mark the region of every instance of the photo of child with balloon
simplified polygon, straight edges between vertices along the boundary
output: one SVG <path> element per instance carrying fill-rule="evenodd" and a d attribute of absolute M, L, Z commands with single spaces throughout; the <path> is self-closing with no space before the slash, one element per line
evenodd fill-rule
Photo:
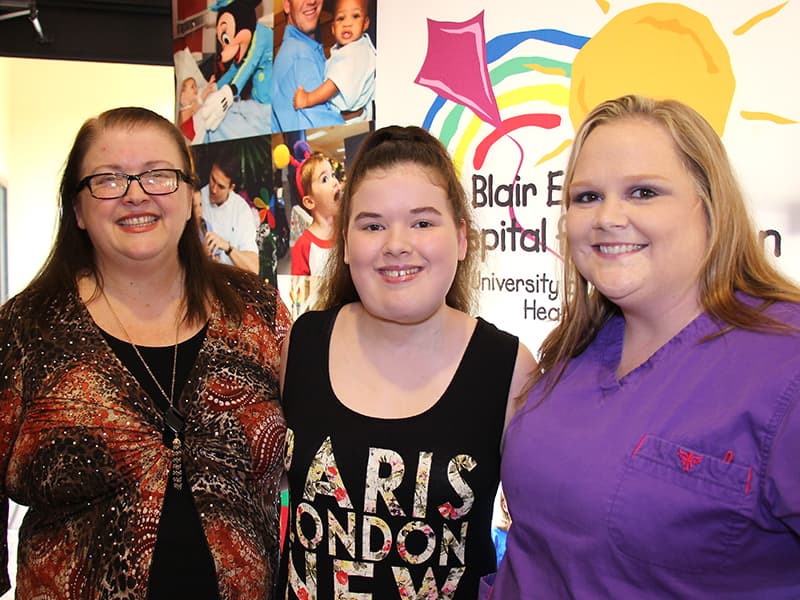
<path fill-rule="evenodd" d="M 286 303 L 296 317 L 312 306 L 315 299 L 314 291 L 325 270 L 328 257 L 334 245 L 334 223 L 339 211 L 339 202 L 346 180 L 346 161 L 353 156 L 372 126 L 370 122 L 355 122 L 348 125 L 272 135 L 275 196 L 281 198 L 281 207 L 276 206 L 280 218 L 285 218 L 289 232 L 288 243 L 290 250 L 281 255 L 278 262 L 278 286 Z"/>
<path fill-rule="evenodd" d="M 338 213 L 341 185 L 330 158 L 320 151 L 313 151 L 305 140 L 298 140 L 292 146 L 291 153 L 285 144 L 278 145 L 272 153 L 276 167 L 282 168 L 291 165 L 293 174 L 288 183 L 295 186 L 298 202 L 292 207 L 291 220 L 290 306 L 295 317 L 312 306 L 318 281 L 324 272 L 328 257 L 334 245 L 334 221 Z"/>

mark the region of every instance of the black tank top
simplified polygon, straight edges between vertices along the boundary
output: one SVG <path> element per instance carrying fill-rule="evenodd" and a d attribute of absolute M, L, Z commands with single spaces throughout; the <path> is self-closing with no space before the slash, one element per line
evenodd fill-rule
<path fill-rule="evenodd" d="M 287 422 L 287 465 L 290 491 L 289 526 L 282 561 L 277 597 L 327 600 L 361 593 L 374 600 L 431 597 L 475 600 L 480 576 L 496 569 L 494 548 L 490 536 L 493 503 L 499 479 L 500 449 L 506 406 L 519 340 L 480 318 L 450 385 L 438 401 L 427 411 L 409 418 L 379 419 L 354 412 L 342 404 L 333 393 L 328 372 L 330 335 L 338 310 L 306 313 L 293 325 L 282 401 Z"/>

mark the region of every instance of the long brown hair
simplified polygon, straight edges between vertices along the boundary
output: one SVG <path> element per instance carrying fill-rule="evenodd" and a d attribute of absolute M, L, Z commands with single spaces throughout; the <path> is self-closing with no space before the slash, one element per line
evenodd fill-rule
<path fill-rule="evenodd" d="M 465 223 L 468 243 L 465 259 L 459 262 L 453 282 L 446 296 L 446 304 L 451 307 L 469 313 L 476 307 L 475 274 L 477 270 L 477 245 L 478 236 L 466 194 L 449 154 L 440 141 L 423 129 L 415 126 L 389 126 L 373 132 L 362 144 L 356 156 L 346 183 L 336 229 L 336 246 L 328 263 L 327 274 L 320 287 L 320 297 L 317 307 L 326 308 L 360 300 L 348 267 L 344 261 L 344 240 L 352 210 L 352 198 L 359 186 L 370 173 L 377 170 L 386 170 L 401 164 L 413 164 L 422 167 L 446 193 L 456 223 Z"/>
<path fill-rule="evenodd" d="M 744 197 L 720 138 L 704 118 L 689 106 L 674 100 L 657 100 L 635 95 L 628 95 L 600 104 L 590 113 L 579 128 L 573 142 L 564 178 L 562 210 L 567 212 L 571 201 L 569 190 L 579 155 L 589 135 L 596 127 L 625 119 L 641 119 L 663 128 L 672 138 L 677 152 L 694 181 L 698 195 L 703 203 L 708 225 L 708 243 L 699 274 L 700 298 L 704 310 L 722 326 L 720 334 L 733 328 L 761 331 L 785 331 L 790 328 L 764 315 L 764 308 L 777 301 L 800 302 L 800 290 L 770 264 L 761 246 L 745 204 Z M 540 348 L 539 369 L 528 383 L 527 390 L 546 377 L 547 382 L 542 399 L 551 391 L 562 375 L 569 361 L 585 350 L 605 323 L 615 314 L 620 314 L 619 308 L 596 290 L 577 270 L 565 236 L 562 242 L 564 292 L 560 322 L 547 337 Z M 754 306 L 742 301 L 735 293 L 740 292 L 763 301 Z"/>
<path fill-rule="evenodd" d="M 97 268 L 94 248 L 86 231 L 79 227 L 73 207 L 77 199 L 84 158 L 92 145 L 103 131 L 116 128 L 134 129 L 144 127 L 155 128 L 172 139 L 181 156 L 182 169 L 193 181 L 197 182 L 190 149 L 181 131 L 168 120 L 154 112 L 141 107 L 123 107 L 109 110 L 87 120 L 79 130 L 66 161 L 59 191 L 59 214 L 54 244 L 42 268 L 26 289 L 45 299 L 68 290 L 77 293 L 77 281 L 81 276 L 92 275 L 101 287 L 103 278 Z M 237 321 L 241 317 L 243 305 L 240 296 L 231 289 L 231 282 L 246 285 L 246 278 L 239 270 L 215 263 L 209 258 L 201 241 L 196 219 L 187 220 L 178 244 L 179 261 L 184 271 L 184 319 L 193 322 L 206 320 L 209 299 L 218 297 L 225 312 Z"/>

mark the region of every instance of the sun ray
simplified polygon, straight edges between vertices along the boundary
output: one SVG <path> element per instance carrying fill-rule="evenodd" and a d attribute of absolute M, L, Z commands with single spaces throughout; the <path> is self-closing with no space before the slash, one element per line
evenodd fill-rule
<path fill-rule="evenodd" d="M 525 67 L 533 71 L 536 71 L 548 75 L 565 76 L 568 74 L 564 68 L 556 67 L 545 67 L 535 64 L 526 64 Z"/>
<path fill-rule="evenodd" d="M 534 100 L 540 100 L 556 106 L 566 107 L 569 103 L 569 88 L 561 84 L 539 84 L 537 85 L 531 85 L 511 90 L 502 94 L 496 98 L 501 110 L 510 106 L 521 105 Z"/>
<path fill-rule="evenodd" d="M 783 3 L 756 15 L 750 19 L 745 23 L 733 31 L 733 34 L 738 36 L 744 34 L 761 21 L 778 13 L 789 1 Z"/>
<path fill-rule="evenodd" d="M 563 153 L 566 149 L 570 147 L 573 140 L 569 139 L 562 142 L 556 149 L 549 153 L 544 155 L 534 166 L 538 166 L 551 159 Z"/>
<path fill-rule="evenodd" d="M 610 9 L 610 3 L 606 0 L 596 0 L 596 2 L 604 14 L 608 13 Z"/>
<path fill-rule="evenodd" d="M 571 64 L 566 62 L 539 56 L 531 56 L 511 59 L 489 71 L 493 88 L 497 86 L 503 81 L 508 78 L 516 75 L 523 74 L 527 71 L 532 70 L 538 71 L 542 73 L 570 77 L 571 73 Z"/>
<path fill-rule="evenodd" d="M 799 121 L 794 120 L 767 112 L 749 111 L 743 111 L 740 111 L 741 117 L 746 120 L 763 121 L 769 121 L 778 124 L 795 124 Z"/>

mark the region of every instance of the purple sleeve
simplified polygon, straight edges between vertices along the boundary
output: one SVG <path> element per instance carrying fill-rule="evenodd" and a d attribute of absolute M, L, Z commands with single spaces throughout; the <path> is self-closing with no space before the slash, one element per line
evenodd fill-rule
<path fill-rule="evenodd" d="M 493 585 L 496 577 L 496 573 L 491 573 L 482 577 L 480 581 L 479 587 L 479 591 L 478 600 L 492 600 Z"/>
<path fill-rule="evenodd" d="M 776 431 L 767 468 L 765 485 L 766 495 L 773 515 L 785 523 L 796 534 L 800 535 L 800 468 L 797 463 L 800 458 L 800 390 L 800 379 L 792 390 L 794 394 Z"/>

